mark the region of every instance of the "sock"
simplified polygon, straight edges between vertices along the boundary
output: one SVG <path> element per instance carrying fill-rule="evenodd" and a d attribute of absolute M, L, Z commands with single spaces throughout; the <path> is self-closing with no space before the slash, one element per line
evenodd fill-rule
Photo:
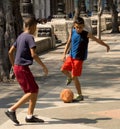
<path fill-rule="evenodd" d="M 27 115 L 27 119 L 31 119 L 33 115 Z"/>
<path fill-rule="evenodd" d="M 10 112 L 16 112 L 14 110 L 10 109 L 7 110 Z"/>

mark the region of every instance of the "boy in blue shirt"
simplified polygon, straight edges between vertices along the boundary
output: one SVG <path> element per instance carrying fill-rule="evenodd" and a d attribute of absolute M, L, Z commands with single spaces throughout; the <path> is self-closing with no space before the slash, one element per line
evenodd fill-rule
<path fill-rule="evenodd" d="M 105 46 L 107 50 L 107 53 L 110 49 L 110 47 L 105 43 L 101 40 L 95 37 L 91 34 L 84 30 L 84 22 L 83 18 L 79 17 L 75 20 L 74 25 L 74 27 L 73 28 L 66 44 L 65 49 L 63 55 L 63 59 L 62 59 L 64 63 L 63 64 L 61 70 L 68 78 L 66 83 L 67 85 L 71 83 L 72 79 L 73 80 L 78 94 L 77 98 L 74 100 L 78 101 L 82 101 L 84 98 L 82 94 L 81 87 L 78 77 L 81 76 L 82 70 L 83 61 L 87 59 L 88 52 L 88 48 L 89 38 L 90 38 L 95 41 L 101 45 Z M 67 58 L 66 55 L 68 53 L 69 50 L 69 55 Z"/>

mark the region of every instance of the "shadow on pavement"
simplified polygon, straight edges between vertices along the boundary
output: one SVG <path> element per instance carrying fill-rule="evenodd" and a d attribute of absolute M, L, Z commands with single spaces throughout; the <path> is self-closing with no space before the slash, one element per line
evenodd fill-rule
<path fill-rule="evenodd" d="M 67 123 L 74 124 L 82 124 L 80 123 L 87 124 L 94 124 L 95 122 L 95 124 L 99 121 L 111 120 L 111 118 L 102 118 L 90 119 L 86 118 L 72 119 L 60 119 L 54 118 L 52 119 L 56 119 L 59 121 L 50 121 L 49 124 L 69 124 Z"/>

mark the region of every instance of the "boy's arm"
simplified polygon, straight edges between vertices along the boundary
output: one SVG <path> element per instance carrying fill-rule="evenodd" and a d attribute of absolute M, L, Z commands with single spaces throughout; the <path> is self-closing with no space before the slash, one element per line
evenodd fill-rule
<path fill-rule="evenodd" d="M 71 36 L 71 32 L 66 43 L 64 51 L 62 60 L 65 61 L 66 57 L 66 55 L 70 49 Z"/>
<path fill-rule="evenodd" d="M 109 45 L 108 45 L 101 40 L 92 35 L 93 34 L 88 33 L 88 37 L 95 41 L 101 45 L 105 46 L 107 48 L 107 52 L 111 51 L 110 50 L 110 49 Z"/>
<path fill-rule="evenodd" d="M 16 49 L 14 46 L 11 46 L 11 47 L 8 53 L 10 61 L 12 65 L 13 68 L 14 65 L 14 53 Z"/>
<path fill-rule="evenodd" d="M 30 49 L 32 58 L 40 65 L 43 67 L 43 70 L 45 73 L 46 76 L 48 74 L 48 70 L 45 64 L 44 64 L 36 53 L 35 50 L 35 48 L 32 48 Z"/>

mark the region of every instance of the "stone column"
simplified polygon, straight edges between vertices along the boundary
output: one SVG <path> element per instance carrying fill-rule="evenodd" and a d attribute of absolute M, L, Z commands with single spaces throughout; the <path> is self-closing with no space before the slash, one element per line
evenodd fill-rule
<path fill-rule="evenodd" d="M 80 8 L 79 4 L 79 0 L 74 0 L 74 10 L 75 8 L 74 12 L 74 16 L 73 20 L 75 21 L 77 17 L 79 17 Z"/>
<path fill-rule="evenodd" d="M 46 0 L 46 18 L 51 15 L 50 8 L 50 0 Z"/>
<path fill-rule="evenodd" d="M 36 18 L 40 18 L 41 16 L 41 5 L 40 0 L 35 0 L 33 4 L 34 8 L 34 11 Z"/>
<path fill-rule="evenodd" d="M 52 16 L 56 14 L 57 14 L 57 1 L 55 0 L 51 0 L 50 5 L 51 14 Z"/>
<path fill-rule="evenodd" d="M 98 10 L 97 0 L 94 0 L 93 5 L 92 15 L 96 15 Z"/>
<path fill-rule="evenodd" d="M 81 7 L 80 12 L 80 16 L 85 17 L 83 16 L 87 16 L 86 9 L 85 0 L 81 0 L 81 4 L 80 2 Z"/>
<path fill-rule="evenodd" d="M 86 12 L 88 16 L 91 16 L 92 10 L 93 1 L 91 0 L 86 0 Z"/>
<path fill-rule="evenodd" d="M 64 12 L 65 8 L 63 7 L 65 7 L 64 4 L 65 3 L 59 2 L 57 6 L 57 8 L 58 6 L 57 11 L 58 16 L 60 14 L 64 14 Z"/>
<path fill-rule="evenodd" d="M 103 0 L 103 14 L 110 14 L 110 11 L 107 0 Z"/>
<path fill-rule="evenodd" d="M 65 6 L 66 10 L 66 12 L 65 10 L 66 14 L 68 14 L 71 12 L 72 14 L 74 10 L 74 6 L 73 2 L 74 4 L 73 0 L 65 0 L 65 2 L 66 8 Z"/>
<path fill-rule="evenodd" d="M 54 18 L 65 18 L 66 17 L 65 10 L 65 5 L 63 1 L 59 2 L 57 4 L 57 14 L 53 15 Z"/>
<path fill-rule="evenodd" d="M 33 5 L 31 1 L 32 0 L 20 0 L 20 8 L 22 17 L 24 18 L 30 15 L 34 15 L 33 10 Z"/>

